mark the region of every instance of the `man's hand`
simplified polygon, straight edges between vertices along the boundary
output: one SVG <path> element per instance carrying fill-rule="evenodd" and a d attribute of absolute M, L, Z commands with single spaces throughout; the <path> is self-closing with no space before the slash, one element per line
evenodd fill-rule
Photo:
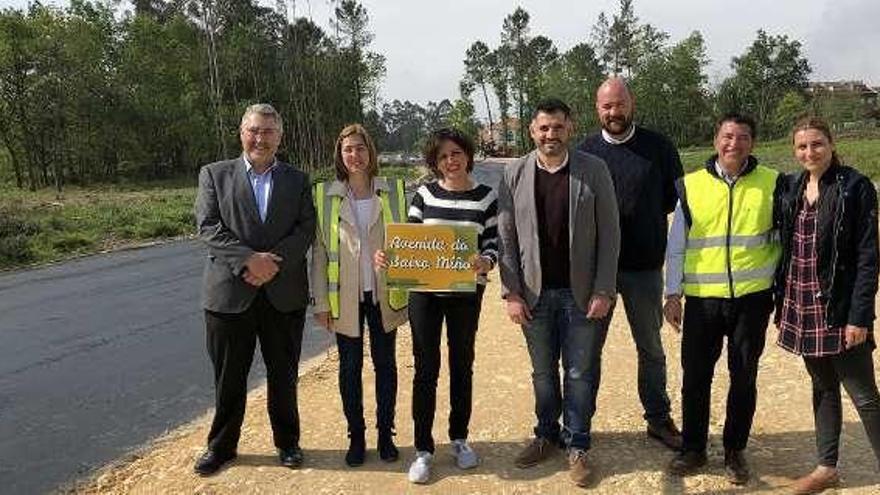
<path fill-rule="evenodd" d="M 333 325 L 331 316 L 330 312 L 324 311 L 326 312 L 319 312 L 314 314 L 315 323 L 328 331 L 333 331 Z"/>
<path fill-rule="evenodd" d="M 491 260 L 487 257 L 475 254 L 470 260 L 473 271 L 478 274 L 485 274 L 492 270 L 492 264 Z"/>
<path fill-rule="evenodd" d="M 255 252 L 246 260 L 245 265 L 246 270 L 242 276 L 245 282 L 258 287 L 268 282 L 278 273 L 279 269 L 278 263 L 282 261 L 281 257 L 273 253 L 265 252 Z"/>
<path fill-rule="evenodd" d="M 513 323 L 520 325 L 524 325 L 533 318 L 528 307 L 524 300 L 519 296 L 514 294 L 508 294 L 506 301 L 506 307 L 508 316 Z"/>
<path fill-rule="evenodd" d="M 683 313 L 681 299 L 681 295 L 668 295 L 666 299 L 663 309 L 665 319 L 673 328 L 677 332 L 681 332 L 682 318 Z"/>
<path fill-rule="evenodd" d="M 386 253 L 380 249 L 375 252 L 373 257 L 374 265 L 376 269 L 388 269 L 387 258 Z"/>
<path fill-rule="evenodd" d="M 608 315 L 612 305 L 612 301 L 611 298 L 605 295 L 597 294 L 590 299 L 588 306 L 587 317 L 589 319 L 601 319 Z"/>
<path fill-rule="evenodd" d="M 868 329 L 864 327 L 859 327 L 852 325 L 847 325 L 844 330 L 845 348 L 848 349 L 852 348 L 865 342 L 868 334 Z"/>

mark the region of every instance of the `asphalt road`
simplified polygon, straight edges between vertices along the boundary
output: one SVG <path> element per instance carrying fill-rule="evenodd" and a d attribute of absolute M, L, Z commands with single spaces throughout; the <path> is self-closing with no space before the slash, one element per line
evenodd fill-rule
<path fill-rule="evenodd" d="M 94 256 L 43 268 L 0 275 L 0 493 L 44 493 L 122 456 L 160 434 L 203 413 L 214 404 L 211 368 L 205 349 L 203 322 L 198 300 L 204 248 L 196 241 L 184 241 L 148 248 Z M 303 347 L 303 360 L 323 352 L 331 342 L 325 331 L 313 329 L 308 320 Z M 496 186 L 501 176 L 501 166 L 476 166 L 475 179 Z M 259 357 L 249 378 L 252 387 L 262 383 L 265 371 Z"/>

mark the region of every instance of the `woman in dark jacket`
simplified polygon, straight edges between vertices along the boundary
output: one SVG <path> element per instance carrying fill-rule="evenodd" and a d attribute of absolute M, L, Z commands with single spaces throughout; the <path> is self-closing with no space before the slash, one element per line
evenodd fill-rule
<path fill-rule="evenodd" d="M 787 177 L 779 201 L 783 257 L 777 273 L 777 301 L 776 322 L 779 329 L 778 344 L 786 350 L 802 356 L 812 381 L 818 464 L 814 471 L 795 482 L 795 493 L 815 493 L 838 483 L 837 463 L 842 420 L 840 388 L 841 383 L 850 396 L 859 414 L 876 457 L 880 462 L 880 400 L 874 374 L 872 352 L 875 347 L 873 332 L 875 297 L 878 286 L 878 248 L 877 195 L 873 184 L 855 169 L 841 164 L 835 152 L 832 137 L 828 125 L 815 117 L 799 121 L 793 132 L 794 154 L 805 170 Z"/>

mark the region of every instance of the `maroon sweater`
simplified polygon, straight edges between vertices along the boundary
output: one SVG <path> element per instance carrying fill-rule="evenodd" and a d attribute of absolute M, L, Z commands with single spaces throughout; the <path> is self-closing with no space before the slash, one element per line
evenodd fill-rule
<path fill-rule="evenodd" d="M 535 185 L 535 199 L 539 241 L 542 282 L 542 289 L 570 288 L 569 206 L 570 200 L 569 190 L 570 174 L 570 167 L 566 164 L 565 168 L 554 173 L 550 173 L 536 166 Z"/>

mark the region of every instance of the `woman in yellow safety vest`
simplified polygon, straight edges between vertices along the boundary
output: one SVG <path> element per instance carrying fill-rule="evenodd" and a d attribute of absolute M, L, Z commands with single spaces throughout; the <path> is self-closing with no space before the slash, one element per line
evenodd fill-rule
<path fill-rule="evenodd" d="M 880 463 L 880 394 L 877 389 L 872 352 L 876 346 L 874 339 L 875 299 L 878 288 L 878 253 L 877 196 L 874 184 L 866 177 L 851 167 L 842 164 L 835 151 L 830 129 L 823 120 L 808 117 L 798 122 L 793 131 L 794 154 L 804 171 L 787 176 L 780 201 L 783 258 L 777 274 L 776 321 L 779 328 L 778 344 L 784 349 L 802 357 L 811 379 L 818 465 L 812 472 L 796 481 L 794 493 L 817 493 L 836 484 L 839 479 L 837 467 L 842 419 L 840 384 L 846 389 L 861 419 L 876 460 Z"/>
<path fill-rule="evenodd" d="M 364 335 L 364 327 L 369 328 L 371 357 L 374 365 L 377 408 L 378 450 L 381 459 L 390 463 L 398 459 L 398 451 L 393 441 L 397 388 L 397 371 L 395 355 L 396 328 L 407 320 L 406 292 L 386 290 L 384 273 L 374 270 L 373 253 L 383 248 L 385 223 L 405 221 L 405 202 L 403 182 L 378 177 L 377 151 L 371 137 L 360 124 L 345 126 L 338 137 L 335 147 L 335 168 L 337 181 L 316 184 L 314 194 L 318 219 L 318 228 L 312 248 L 311 283 L 316 323 L 335 333 L 339 357 L 339 384 L 350 442 L 344 461 L 351 467 L 363 464 L 366 452 L 362 378 Z"/>

